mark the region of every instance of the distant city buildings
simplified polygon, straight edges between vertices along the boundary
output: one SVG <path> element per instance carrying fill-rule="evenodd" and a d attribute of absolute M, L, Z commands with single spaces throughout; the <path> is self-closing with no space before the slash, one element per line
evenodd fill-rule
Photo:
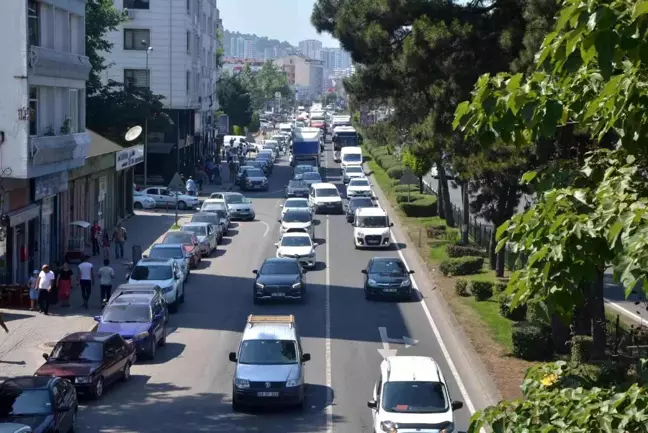
<path fill-rule="evenodd" d="M 324 92 L 324 75 L 323 64 L 321 60 L 309 58 L 301 54 L 295 54 L 282 57 L 274 60 L 274 64 L 281 68 L 287 74 L 290 84 L 295 87 L 296 95 L 297 101 L 312 101 Z"/>

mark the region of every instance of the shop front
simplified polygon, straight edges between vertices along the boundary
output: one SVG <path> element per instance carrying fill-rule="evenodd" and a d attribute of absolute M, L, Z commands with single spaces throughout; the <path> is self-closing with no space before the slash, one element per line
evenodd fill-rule
<path fill-rule="evenodd" d="M 35 203 L 39 204 L 41 208 L 39 234 L 40 232 L 40 264 L 53 264 L 59 261 L 62 257 L 64 239 L 61 238 L 61 230 L 58 230 L 60 218 L 59 206 L 60 200 L 60 195 L 66 192 L 68 188 L 69 178 L 67 171 L 64 171 L 44 176 L 34 179 L 34 195 L 33 199 Z"/>
<path fill-rule="evenodd" d="M 40 265 L 40 256 L 39 252 L 40 236 L 40 224 L 41 206 L 35 202 L 24 207 L 8 213 L 2 220 L 6 225 L 7 257 L 7 270 L 11 270 L 11 275 L 7 277 L 7 282 L 16 283 L 24 283 L 31 276 L 31 271 Z"/>
<path fill-rule="evenodd" d="M 133 213 L 134 168 L 134 167 L 143 162 L 144 158 L 144 149 L 142 145 L 136 145 L 117 152 L 115 158 L 115 168 L 117 175 L 117 199 L 122 218 L 125 218 Z"/>

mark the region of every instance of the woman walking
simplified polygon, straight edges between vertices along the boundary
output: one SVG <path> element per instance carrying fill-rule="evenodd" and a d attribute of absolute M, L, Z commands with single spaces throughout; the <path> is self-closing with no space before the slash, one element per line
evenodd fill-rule
<path fill-rule="evenodd" d="M 107 230 L 106 229 L 103 233 L 102 240 L 102 245 L 103 255 L 104 259 L 109 259 L 110 257 L 110 252 L 111 240 Z"/>
<path fill-rule="evenodd" d="M 69 301 L 72 284 L 73 271 L 70 269 L 69 265 L 66 261 L 63 265 L 62 269 L 58 272 L 57 285 L 62 307 L 70 307 Z"/>

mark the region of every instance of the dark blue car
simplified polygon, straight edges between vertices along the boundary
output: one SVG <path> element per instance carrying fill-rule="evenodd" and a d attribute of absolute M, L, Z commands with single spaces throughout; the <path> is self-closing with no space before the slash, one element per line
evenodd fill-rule
<path fill-rule="evenodd" d="M 157 347 L 166 345 L 166 331 L 164 307 L 157 297 L 140 294 L 123 294 L 112 300 L 108 306 L 103 310 L 102 315 L 94 318 L 99 322 L 97 331 L 119 333 L 125 340 L 133 342 L 138 356 L 143 355 L 152 359 L 155 357 Z"/>

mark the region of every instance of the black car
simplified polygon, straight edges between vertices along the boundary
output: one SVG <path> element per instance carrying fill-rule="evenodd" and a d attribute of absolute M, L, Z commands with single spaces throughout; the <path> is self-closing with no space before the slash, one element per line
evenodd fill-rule
<path fill-rule="evenodd" d="M 286 198 L 297 197 L 302 197 L 307 198 L 309 194 L 309 186 L 306 182 L 298 180 L 291 180 L 288 184 L 285 189 L 285 194 Z"/>
<path fill-rule="evenodd" d="M 304 279 L 305 270 L 303 270 L 296 258 L 268 258 L 264 262 L 260 269 L 252 271 L 256 276 L 253 289 L 253 300 L 256 305 L 262 301 L 277 300 L 282 300 L 286 299 L 304 301 L 306 292 L 306 285 Z"/>
<path fill-rule="evenodd" d="M 388 257 L 374 257 L 369 262 L 366 268 L 362 272 L 365 276 L 364 288 L 365 298 L 368 300 L 378 297 L 382 297 L 406 299 L 412 299 L 414 292 L 410 276 L 414 271 L 408 270 L 403 261 L 398 258 Z"/>
<path fill-rule="evenodd" d="M 75 431 L 77 418 L 78 405 L 77 394 L 74 387 L 68 380 L 52 376 L 26 376 L 7 379 L 0 386 L 0 423 L 15 423 L 29 426 L 34 433 L 58 432 L 65 433 L 71 433 Z"/>
<path fill-rule="evenodd" d="M 267 177 L 268 176 L 270 175 L 270 168 L 268 160 L 250 160 L 246 162 L 246 165 L 261 169 Z"/>
<path fill-rule="evenodd" d="M 346 213 L 346 220 L 351 223 L 353 222 L 356 209 L 364 208 L 368 208 L 375 207 L 375 204 L 371 198 L 367 197 L 355 197 L 350 199 L 348 203 L 345 205 Z"/>
<path fill-rule="evenodd" d="M 266 163 L 267 165 L 267 175 L 268 175 L 272 174 L 274 165 L 274 163 L 272 159 L 272 155 L 269 153 L 264 153 L 257 155 L 256 161 L 261 161 Z"/>

